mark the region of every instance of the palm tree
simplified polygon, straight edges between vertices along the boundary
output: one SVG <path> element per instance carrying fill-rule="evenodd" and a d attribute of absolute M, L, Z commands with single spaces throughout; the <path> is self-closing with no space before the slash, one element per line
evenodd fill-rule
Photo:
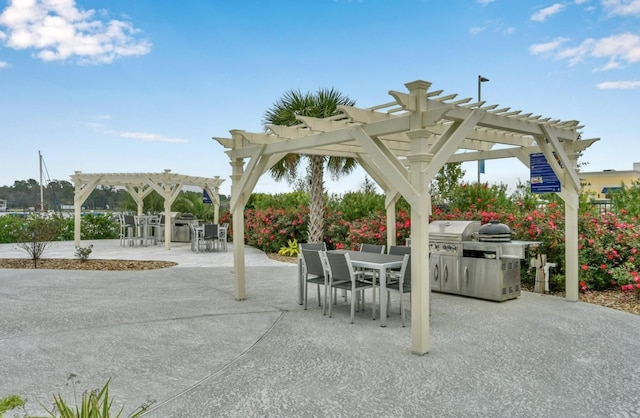
<path fill-rule="evenodd" d="M 309 164 L 307 170 L 310 198 L 309 242 L 322 242 L 324 234 L 323 226 L 324 214 L 324 174 L 325 166 L 334 179 L 352 172 L 358 164 L 354 158 L 336 157 L 329 157 L 317 155 L 288 154 L 270 169 L 270 173 L 276 181 L 287 180 L 291 185 L 297 179 L 299 167 L 302 159 L 309 159 Z M 340 113 L 338 105 L 354 106 L 355 102 L 334 89 L 319 89 L 315 94 L 309 93 L 303 93 L 298 90 L 287 91 L 272 107 L 265 112 L 263 120 L 264 124 L 292 126 L 301 124 L 296 115 L 320 118 L 329 117 Z"/>

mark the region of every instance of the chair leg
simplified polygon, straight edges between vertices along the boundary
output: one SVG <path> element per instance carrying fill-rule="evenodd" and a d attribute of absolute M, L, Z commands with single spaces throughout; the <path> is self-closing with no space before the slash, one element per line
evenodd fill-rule
<path fill-rule="evenodd" d="M 405 318 L 404 299 L 404 294 L 401 290 L 400 295 L 400 306 L 402 322 L 402 326 L 405 327 Z"/>
<path fill-rule="evenodd" d="M 304 295 L 304 310 L 307 310 L 308 292 L 308 283 L 305 277 Z"/>
<path fill-rule="evenodd" d="M 375 320 L 376 314 L 376 273 L 374 272 L 372 280 L 372 306 L 373 316 L 373 320 Z"/>
<path fill-rule="evenodd" d="M 391 305 L 390 302 L 391 296 L 391 292 L 389 291 L 387 291 L 387 317 L 391 316 L 390 315 L 390 309 Z"/>
<path fill-rule="evenodd" d="M 358 298 L 356 294 L 355 283 L 352 283 L 351 302 L 351 318 L 350 320 L 352 325 L 354 323 L 355 309 L 355 302 L 356 304 Z"/>
<path fill-rule="evenodd" d="M 317 296 L 318 306 L 321 306 L 320 291 L 320 286 L 321 285 L 317 284 Z"/>

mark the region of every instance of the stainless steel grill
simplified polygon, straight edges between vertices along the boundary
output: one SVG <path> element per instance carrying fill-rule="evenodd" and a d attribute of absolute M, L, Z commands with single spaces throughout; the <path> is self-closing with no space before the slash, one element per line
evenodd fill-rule
<path fill-rule="evenodd" d="M 502 301 L 519 297 L 521 291 L 520 260 L 525 259 L 527 249 L 539 245 L 539 242 L 525 241 L 510 241 L 510 235 L 501 234 L 494 242 L 489 235 L 480 236 L 481 223 L 477 221 L 432 221 L 429 226 L 430 274 L 431 289 L 435 291 L 497 301 Z"/>

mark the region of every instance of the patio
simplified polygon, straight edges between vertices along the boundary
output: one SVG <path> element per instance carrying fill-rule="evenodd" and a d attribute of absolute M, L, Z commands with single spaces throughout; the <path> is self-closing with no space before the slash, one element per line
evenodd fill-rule
<path fill-rule="evenodd" d="M 524 292 L 519 299 L 497 303 L 433 293 L 431 325 L 433 348 L 427 356 L 414 356 L 410 349 L 410 328 L 402 328 L 395 300 L 386 329 L 370 319 L 370 308 L 358 314 L 355 324 L 349 324 L 349 305 L 339 304 L 331 319 L 321 315 L 321 309 L 311 302 L 307 312 L 298 304 L 296 266 L 275 262 L 259 251 L 246 247 L 246 275 L 249 298 L 239 303 L 234 298 L 233 252 L 192 254 L 187 243 L 168 250 L 156 247 L 121 248 L 118 241 L 95 242 L 95 258 L 119 257 L 176 260 L 181 264 L 167 269 L 136 272 L 105 272 L 0 269 L 0 306 L 4 307 L 0 325 L 0 346 L 5 360 L 0 363 L 0 397 L 15 393 L 27 398 L 30 413 L 42 413 L 37 401 L 49 403 L 56 392 L 72 400 L 72 387 L 66 385 L 69 374 L 77 374 L 78 390 L 100 387 L 111 377 L 111 392 L 117 405 L 125 403 L 125 414 L 151 399 L 155 401 L 146 417 L 270 416 L 467 416 L 522 417 L 633 416 L 640 408 L 640 400 L 633 395 L 640 386 L 640 368 L 629 353 L 640 352 L 640 317 L 588 304 Z M 47 255 L 69 257 L 74 243 L 60 246 Z M 0 258 L 16 253 L 11 245 L 0 245 Z"/>

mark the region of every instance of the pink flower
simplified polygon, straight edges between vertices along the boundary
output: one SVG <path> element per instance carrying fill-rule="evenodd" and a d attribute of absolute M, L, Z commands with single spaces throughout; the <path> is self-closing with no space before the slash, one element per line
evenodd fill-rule
<path fill-rule="evenodd" d="M 582 268 L 583 271 L 587 271 L 589 268 L 590 267 L 586 264 L 582 264 L 581 268 Z"/>

